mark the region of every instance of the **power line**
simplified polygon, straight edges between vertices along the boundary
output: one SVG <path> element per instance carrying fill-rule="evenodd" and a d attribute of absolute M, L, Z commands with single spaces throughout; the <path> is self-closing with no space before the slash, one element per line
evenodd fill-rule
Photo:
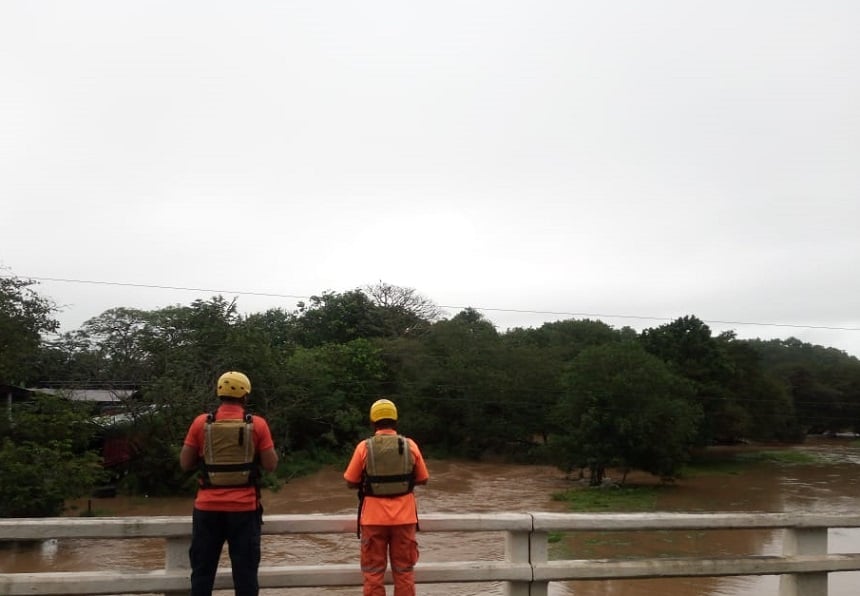
<path fill-rule="evenodd" d="M 664 317 L 637 315 L 630 315 L 582 312 L 548 311 L 509 309 L 478 307 L 471 307 L 477 310 L 505 312 L 524 314 L 535 314 L 578 317 L 608 318 L 673 321 L 678 317 Z M 860 328 L 850 327 L 826 326 L 782 323 L 737 321 L 702 319 L 703 322 L 713 324 L 758 326 L 771 327 L 783 327 L 805 329 L 848 331 L 860 331 Z M 438 305 L 442 308 L 465 308 L 467 307 Z"/>
<path fill-rule="evenodd" d="M 20 278 L 41 281 L 154 289 L 188 291 L 263 297 L 309 300 L 312 296 L 237 290 L 232 290 L 121 282 L 74 279 L 46 277 L 31 277 L 23 276 Z M 672 321 L 678 318 L 657 316 L 561 311 L 547 311 L 527 309 L 512 309 L 458 305 L 440 305 L 439 308 L 461 310 L 469 308 L 484 312 L 493 312 L 555 316 L 614 319 L 646 320 L 655 321 Z M 839 331 L 860 331 L 860 327 L 850 327 L 768 322 L 702 319 L 703 323 L 723 325 L 734 325 Z M 14 277 L 6 274 L 0 274 L 0 277 Z"/>
<path fill-rule="evenodd" d="M 219 289 L 201 288 L 134 283 L 87 280 L 44 277 L 22 277 L 22 279 L 28 279 L 36 281 L 44 281 L 70 283 L 126 287 L 186 291 L 207 292 L 266 297 L 301 299 L 309 299 L 309 296 L 303 296 L 273 293 L 227 290 Z M 8 275 L 2 275 L 2 277 L 13 277 Z"/>

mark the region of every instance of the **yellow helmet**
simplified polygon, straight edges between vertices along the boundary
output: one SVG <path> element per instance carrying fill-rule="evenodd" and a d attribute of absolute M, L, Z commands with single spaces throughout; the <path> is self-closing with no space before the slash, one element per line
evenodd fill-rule
<path fill-rule="evenodd" d="M 249 379 L 245 374 L 235 371 L 228 371 L 220 376 L 217 385 L 217 393 L 218 397 L 224 397 L 243 398 L 251 392 L 251 384 Z"/>
<path fill-rule="evenodd" d="M 370 407 L 370 421 L 373 423 L 383 419 L 391 419 L 396 421 L 398 417 L 396 406 L 393 402 L 387 399 L 379 399 Z"/>

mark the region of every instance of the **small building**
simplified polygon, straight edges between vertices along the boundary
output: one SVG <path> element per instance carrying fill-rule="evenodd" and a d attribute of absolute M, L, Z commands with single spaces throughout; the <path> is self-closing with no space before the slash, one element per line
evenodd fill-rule
<path fill-rule="evenodd" d="M 13 420 L 13 402 L 24 402 L 33 400 L 37 395 L 53 396 L 92 406 L 99 413 L 91 419 L 99 429 L 94 447 L 102 454 L 104 468 L 117 468 L 127 463 L 131 458 L 133 449 L 129 440 L 127 427 L 132 420 L 129 405 L 140 393 L 135 389 L 79 389 L 48 387 L 33 387 L 27 388 L 0 384 L 0 394 L 7 405 L 8 419 Z"/>
<path fill-rule="evenodd" d="M 135 395 L 136 390 L 128 389 L 80 389 L 58 388 L 43 388 L 29 388 L 30 392 L 62 397 L 75 402 L 83 402 L 97 406 L 104 413 L 114 411 L 123 410 L 127 401 Z"/>

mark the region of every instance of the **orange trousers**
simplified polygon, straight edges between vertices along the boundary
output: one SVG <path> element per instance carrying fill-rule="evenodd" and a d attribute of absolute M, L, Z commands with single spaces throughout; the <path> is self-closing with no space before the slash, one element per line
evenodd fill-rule
<path fill-rule="evenodd" d="M 418 560 L 419 554 L 416 536 L 417 524 L 387 526 L 377 525 L 361 525 L 361 555 L 360 560 L 363 577 L 363 596 L 385 596 L 384 579 L 387 563 L 390 557 L 392 575 L 394 582 L 394 596 L 415 596 L 414 567 Z"/>

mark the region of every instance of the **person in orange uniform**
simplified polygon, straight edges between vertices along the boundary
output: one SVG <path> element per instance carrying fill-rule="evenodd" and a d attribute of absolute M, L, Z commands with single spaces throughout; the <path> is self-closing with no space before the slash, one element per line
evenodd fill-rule
<path fill-rule="evenodd" d="M 192 539 L 189 551 L 192 596 L 211 596 L 221 553 L 225 540 L 228 544 L 235 596 L 258 596 L 258 571 L 261 555 L 261 529 L 263 512 L 260 495 L 260 468 L 273 473 L 279 463 L 270 428 L 264 418 L 245 412 L 246 401 L 251 389 L 250 379 L 242 372 L 228 371 L 219 378 L 217 388 L 220 405 L 214 412 L 197 416 L 190 426 L 180 453 L 180 465 L 183 471 L 200 470 L 199 485 L 192 514 Z"/>
<path fill-rule="evenodd" d="M 363 574 L 363 596 L 385 596 L 384 577 L 389 558 L 394 582 L 394 596 L 415 596 L 414 568 L 419 556 L 416 534 L 418 529 L 417 506 L 413 486 L 426 484 L 429 478 L 428 470 L 418 445 L 411 439 L 398 434 L 396 428 L 398 416 L 395 404 L 387 399 L 379 399 L 370 407 L 370 420 L 375 430 L 374 436 L 360 442 L 356 447 L 344 474 L 347 486 L 359 490 L 359 533 L 361 541 L 360 563 Z"/>

